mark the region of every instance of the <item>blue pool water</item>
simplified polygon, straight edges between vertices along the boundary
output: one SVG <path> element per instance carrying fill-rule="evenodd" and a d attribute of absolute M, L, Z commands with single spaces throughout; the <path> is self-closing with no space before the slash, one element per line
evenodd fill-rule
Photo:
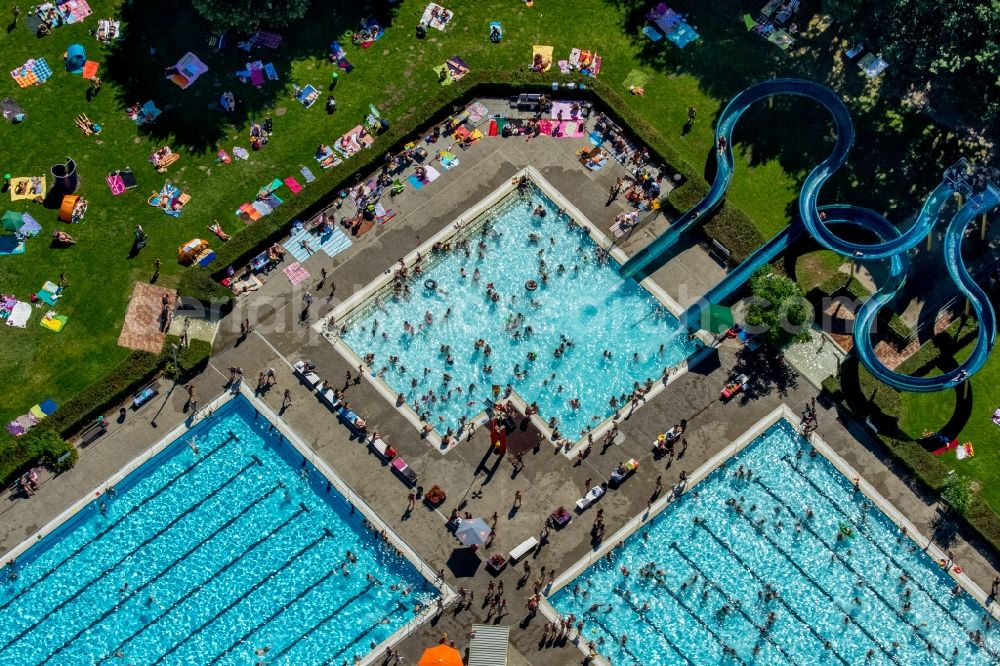
<path fill-rule="evenodd" d="M 1000 634 L 981 623 L 985 612 L 969 595 L 954 596 L 952 579 L 861 494 L 822 456 L 811 457 L 809 445 L 783 420 L 625 541 L 610 561 L 603 558 L 555 594 L 550 601 L 563 616 L 572 613 L 585 622 L 584 637 L 617 666 L 683 664 L 903 664 L 996 664 L 1000 655 Z M 982 630 L 984 647 L 973 644 L 968 632 Z M 740 465 L 753 471 L 750 479 L 736 477 Z M 843 525 L 854 535 L 835 538 Z M 779 595 L 768 600 L 767 585 Z M 652 562 L 651 576 L 642 575 Z M 743 507 L 739 513 L 728 499 Z"/>
<path fill-rule="evenodd" d="M 526 198 L 512 194 L 487 215 L 450 238 L 450 251 L 434 252 L 422 262 L 422 274 L 409 276 L 411 295 L 396 297 L 390 285 L 338 324 L 348 326 L 342 337 L 360 358 L 374 353 L 373 370 L 384 369 L 383 379 L 440 432 L 460 428 L 460 420 L 482 412 L 492 386 L 512 386 L 528 403 L 537 402 L 544 420 L 554 417 L 562 435 L 575 439 L 614 413 L 608 400 L 632 393 L 635 382 L 660 379 L 665 368 L 679 364 L 696 350 L 674 318 L 654 297 L 632 280 L 621 280 L 615 262 L 597 262 L 595 242 L 534 187 Z M 486 290 L 491 282 L 503 298 L 492 302 Z M 479 338 L 491 345 L 490 356 L 474 346 Z M 539 202 L 546 208 L 545 218 L 531 214 Z M 571 343 L 559 357 L 555 355 L 565 336 Z M 540 277 L 540 261 L 550 276 L 547 285 Z M 535 292 L 525 289 L 528 279 L 540 283 Z M 483 224 L 488 217 L 492 233 L 483 233 Z M 436 282 L 436 290 L 425 288 L 426 279 Z M 416 332 L 405 332 L 404 323 L 412 324 Z"/>
<path fill-rule="evenodd" d="M 15 580 L 10 580 L 10 566 L 0 572 L 0 662 L 22 666 L 41 664 L 248 664 L 349 663 L 413 618 L 415 603 L 427 604 L 437 593 L 405 558 L 363 525 L 363 518 L 285 441 L 241 398 L 236 398 L 118 484 L 115 493 L 97 499 L 17 559 Z M 196 436 L 197 455 L 188 443 Z M 265 657 L 256 656 L 257 649 L 268 649 Z M 348 550 L 357 560 L 346 563 Z"/>

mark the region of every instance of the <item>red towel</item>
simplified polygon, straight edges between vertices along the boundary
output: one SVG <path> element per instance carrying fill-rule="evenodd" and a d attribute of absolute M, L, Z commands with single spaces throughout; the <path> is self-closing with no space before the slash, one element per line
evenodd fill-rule
<path fill-rule="evenodd" d="M 495 119 L 491 119 L 489 124 L 488 131 L 488 136 L 497 136 L 498 132 L 498 125 Z"/>
<path fill-rule="evenodd" d="M 289 178 L 284 179 L 284 183 L 289 187 L 290 191 L 294 194 L 298 194 L 302 190 L 302 186 L 292 177 L 287 177 Z"/>
<path fill-rule="evenodd" d="M 936 450 L 931 453 L 937 457 L 942 455 L 948 451 L 958 447 L 958 442 L 957 438 L 952 440 L 949 444 Z"/>

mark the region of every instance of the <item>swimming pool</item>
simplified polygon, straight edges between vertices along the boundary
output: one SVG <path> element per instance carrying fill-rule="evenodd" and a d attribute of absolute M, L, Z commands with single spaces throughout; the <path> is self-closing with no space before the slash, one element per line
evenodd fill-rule
<path fill-rule="evenodd" d="M 244 397 L 234 399 L 164 449 L 26 551 L 0 574 L 0 655 L 10 664 L 210 664 L 350 662 L 415 618 L 415 605 L 431 603 L 439 592 L 379 533 L 366 528 L 368 522 Z"/>
<path fill-rule="evenodd" d="M 845 478 L 823 455 L 819 455 L 782 419 L 611 552 L 551 596 L 550 602 L 561 615 L 574 614 L 585 622 L 584 637 L 614 664 L 841 664 L 995 664 L 1000 653 L 1000 634 L 983 624 L 984 609 L 967 594 L 953 595 L 954 580 Z M 982 631 L 982 647 L 973 643 L 968 632 Z"/>
<path fill-rule="evenodd" d="M 341 338 L 360 360 L 370 355 L 370 368 L 439 432 L 457 429 L 482 411 L 494 388 L 509 386 L 528 403 L 536 402 L 543 421 L 553 419 L 562 436 L 576 440 L 615 413 L 610 398 L 626 403 L 636 384 L 652 384 L 691 355 L 697 348 L 663 302 L 632 280 L 621 280 L 614 259 L 599 259 L 600 247 L 588 234 L 589 229 L 565 213 L 533 183 L 523 194 L 512 193 L 429 251 L 406 281 L 410 294 L 397 294 L 391 282 L 337 320 Z M 545 215 L 533 214 L 540 205 Z"/>

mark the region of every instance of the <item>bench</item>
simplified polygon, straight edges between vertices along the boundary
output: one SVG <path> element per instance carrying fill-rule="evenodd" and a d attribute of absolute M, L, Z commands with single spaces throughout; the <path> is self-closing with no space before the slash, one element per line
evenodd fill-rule
<path fill-rule="evenodd" d="M 526 555 L 539 545 L 536 537 L 532 536 L 521 543 L 509 552 L 509 560 L 513 563 Z"/>
<path fill-rule="evenodd" d="M 724 246 L 713 238 L 709 243 L 708 251 L 709 255 L 724 267 L 728 267 L 731 260 L 731 252 Z"/>
<path fill-rule="evenodd" d="M 396 456 L 390 464 L 394 472 L 398 474 L 404 482 L 411 486 L 415 485 L 418 477 L 416 472 L 400 457 Z"/>
<path fill-rule="evenodd" d="M 397 455 L 394 449 L 380 438 L 369 440 L 368 445 L 382 460 L 387 462 L 392 460 Z"/>
<path fill-rule="evenodd" d="M 306 384 L 311 388 L 313 388 L 321 382 L 319 375 L 312 371 L 307 370 L 305 362 L 300 360 L 294 364 L 294 372 L 299 375 Z"/>
<path fill-rule="evenodd" d="M 82 431 L 79 435 L 78 446 L 86 446 L 94 441 L 107 432 L 108 426 L 106 421 L 100 421 L 92 424 Z"/>
<path fill-rule="evenodd" d="M 153 379 L 134 394 L 131 403 L 133 409 L 138 410 L 142 405 L 146 403 L 158 394 L 159 392 L 160 385 L 157 379 Z"/>

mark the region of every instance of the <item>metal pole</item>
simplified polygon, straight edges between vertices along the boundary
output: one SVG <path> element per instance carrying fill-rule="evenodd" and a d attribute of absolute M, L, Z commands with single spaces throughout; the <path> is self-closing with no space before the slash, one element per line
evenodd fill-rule
<path fill-rule="evenodd" d="M 980 232 L 981 241 L 984 241 L 986 239 L 987 227 L 987 214 L 983 213 L 981 217 L 981 234 Z"/>
<path fill-rule="evenodd" d="M 928 234 L 927 237 L 927 248 L 926 248 L 928 252 L 932 249 L 933 231 L 932 229 Z"/>

